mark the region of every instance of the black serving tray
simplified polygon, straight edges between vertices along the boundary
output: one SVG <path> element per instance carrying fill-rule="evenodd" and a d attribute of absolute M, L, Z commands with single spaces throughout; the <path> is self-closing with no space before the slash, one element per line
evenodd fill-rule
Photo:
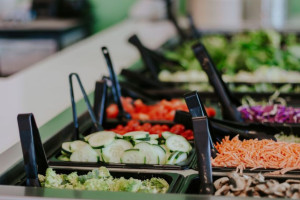
<path fill-rule="evenodd" d="M 179 193 L 184 194 L 200 194 L 198 193 L 199 183 L 199 178 L 198 174 L 192 174 L 185 178 L 185 180 L 183 181 L 179 191 Z M 300 176 L 291 176 L 287 175 L 275 176 L 267 176 L 266 174 L 265 178 L 268 179 L 274 179 L 280 181 L 278 182 L 283 182 L 288 179 L 295 179 L 300 180 Z M 213 179 L 214 181 L 219 178 L 228 176 L 227 175 L 227 173 L 217 173 L 219 174 L 214 173 L 213 175 Z M 233 171 L 232 169 L 231 171 L 227 171 L 229 172 Z"/>
<path fill-rule="evenodd" d="M 184 179 L 185 178 L 181 175 L 176 173 L 164 173 L 166 172 L 161 173 L 157 173 L 139 172 L 126 172 L 114 171 L 110 171 L 110 174 L 115 178 L 119 178 L 123 177 L 127 179 L 132 178 L 143 180 L 150 179 L 154 177 L 158 178 L 162 178 L 166 180 L 168 182 L 169 186 L 167 193 L 174 193 L 178 192 L 180 186 Z M 54 167 L 53 169 L 55 170 L 57 174 L 69 174 L 73 172 L 77 172 L 79 174 L 77 175 L 82 175 L 87 174 L 87 173 L 92 170 L 69 168 L 71 169 L 65 168 L 60 168 Z M 24 179 L 20 181 L 18 185 L 26 186 L 25 185 L 25 181 Z"/>
<path fill-rule="evenodd" d="M 93 162 L 87 163 L 89 162 L 80 162 L 62 161 L 57 159 L 58 156 L 61 155 L 61 144 L 64 142 L 71 141 L 74 134 L 75 133 L 69 130 L 67 131 L 62 130 L 66 134 L 64 137 L 56 136 L 55 145 L 52 149 L 52 154 L 48 157 L 49 165 L 56 166 L 91 167 L 95 167 L 104 166 L 110 168 L 116 168 L 139 169 L 144 169 L 167 170 L 181 170 L 188 169 L 192 168 L 193 161 L 195 160 L 195 149 L 192 150 L 187 160 L 183 162 L 176 165 L 164 165 L 142 164 L 126 164 L 97 162 L 97 163 Z M 84 136 L 92 133 L 92 123 L 89 117 L 88 112 L 79 117 L 80 129 L 80 135 Z M 110 129 L 114 127 L 119 124 L 125 125 L 128 121 L 108 120 L 102 125 L 106 129 Z M 175 124 L 171 121 L 170 121 L 148 121 L 152 124 L 165 124 L 170 126 Z M 191 142 L 192 147 L 194 142 Z"/>
<path fill-rule="evenodd" d="M 251 168 L 247 168 L 242 171 L 245 173 L 267 173 L 277 171 L 281 169 L 265 168 L 267 169 L 262 168 L 251 170 Z M 221 172 L 221 173 L 234 171 L 237 169 L 234 167 L 212 167 L 213 172 Z M 300 175 L 300 170 L 298 169 L 296 170 L 289 171 L 285 174 L 288 175 Z M 194 162 L 193 165 L 193 169 L 197 171 L 198 170 L 197 163 L 198 162 Z"/>

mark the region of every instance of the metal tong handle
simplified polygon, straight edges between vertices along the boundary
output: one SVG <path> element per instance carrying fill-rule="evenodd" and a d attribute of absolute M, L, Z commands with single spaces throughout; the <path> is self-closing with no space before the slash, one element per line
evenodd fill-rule
<path fill-rule="evenodd" d="M 95 113 L 98 124 L 103 125 L 103 123 L 106 117 L 105 117 L 106 115 L 105 110 L 106 106 L 107 90 L 107 86 L 106 79 L 104 79 L 100 81 L 97 81 L 95 85 L 94 100 L 94 113 Z"/>
<path fill-rule="evenodd" d="M 172 1 L 174 0 L 166 0 L 166 4 L 167 14 L 168 19 L 173 23 L 182 41 L 186 40 L 187 38 L 187 37 L 183 30 L 182 30 L 177 22 L 176 17 L 174 15 L 172 8 Z"/>
<path fill-rule="evenodd" d="M 137 47 L 147 68 L 148 68 L 152 76 L 157 83 L 158 80 L 158 71 L 159 71 L 158 67 L 153 58 L 153 56 L 146 47 L 142 44 L 140 40 L 136 34 L 133 34 L 128 40 L 128 42 L 132 44 L 136 47 Z"/>
<path fill-rule="evenodd" d="M 31 112 L 27 114 L 19 114 L 17 118 L 19 130 L 20 138 L 22 149 L 24 161 L 25 172 L 27 176 L 26 181 L 26 186 L 32 186 L 41 187 L 40 183 L 38 179 L 38 173 L 45 174 L 46 170 L 48 167 L 48 163 L 44 149 L 41 140 L 39 131 L 36 124 L 34 116 Z"/>
<path fill-rule="evenodd" d="M 74 123 L 75 131 L 75 138 L 76 140 L 79 139 L 79 126 L 77 114 L 75 98 L 74 97 L 73 81 L 72 77 L 75 76 L 80 88 L 84 98 L 84 100 L 88 109 L 88 111 L 92 120 L 94 128 L 98 131 L 100 131 L 104 130 L 102 126 L 98 123 L 95 115 L 89 100 L 81 81 L 79 75 L 76 73 L 71 73 L 70 75 L 69 73 L 69 78 L 70 94 L 72 106 L 73 119 Z"/>
<path fill-rule="evenodd" d="M 212 86 L 214 87 L 215 92 L 218 96 L 220 102 L 222 106 L 222 110 L 223 118 L 228 119 L 234 121 L 243 122 L 240 112 L 236 108 L 242 104 L 236 99 L 235 99 L 222 79 L 216 68 L 205 47 L 202 43 L 196 43 L 192 48 L 196 57 L 200 63 L 203 69 L 206 73 Z"/>
<path fill-rule="evenodd" d="M 110 78 L 112 82 L 112 90 L 114 98 L 114 100 L 117 104 L 118 105 L 119 113 L 118 118 L 121 119 L 129 119 L 131 118 L 129 114 L 124 110 L 121 100 L 121 92 L 119 83 L 113 67 L 113 66 L 108 49 L 106 48 L 108 47 L 102 47 L 102 52 L 106 61 L 109 70 L 110 76 Z"/>
<path fill-rule="evenodd" d="M 191 92 L 184 95 L 185 100 L 192 118 L 199 117 L 207 117 L 207 114 L 204 106 L 201 100 L 197 91 L 193 91 L 195 92 Z M 208 130 L 209 134 L 209 142 L 210 144 L 213 157 L 216 155 L 217 151 L 214 146 L 210 132 L 209 128 Z"/>

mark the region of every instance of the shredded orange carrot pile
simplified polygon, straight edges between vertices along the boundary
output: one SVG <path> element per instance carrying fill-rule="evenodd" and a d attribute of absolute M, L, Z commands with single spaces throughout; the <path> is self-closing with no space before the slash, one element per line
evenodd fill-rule
<path fill-rule="evenodd" d="M 293 168 L 300 168 L 300 144 L 292 143 L 280 142 L 276 142 L 272 140 L 261 140 L 253 139 L 240 141 L 237 135 L 231 141 L 228 136 L 223 139 L 221 143 L 217 143 L 215 146 L 219 153 L 217 154 L 216 158 L 212 159 L 212 165 L 220 167 L 237 167 L 241 169 L 250 168 L 272 168 L 276 169 Z"/>

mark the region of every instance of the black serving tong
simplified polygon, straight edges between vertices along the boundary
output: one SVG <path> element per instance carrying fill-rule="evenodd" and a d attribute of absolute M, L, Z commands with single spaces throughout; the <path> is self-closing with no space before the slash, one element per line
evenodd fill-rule
<path fill-rule="evenodd" d="M 189 21 L 191 32 L 191 37 L 192 39 L 196 39 L 199 40 L 202 36 L 202 35 L 198 29 L 196 27 L 194 23 L 193 16 L 192 18 L 191 14 L 188 13 L 187 16 Z"/>
<path fill-rule="evenodd" d="M 153 80 L 145 76 L 144 73 L 140 73 L 130 70 L 126 69 L 122 69 L 121 73 L 119 74 L 125 77 L 130 81 L 133 80 L 138 84 L 142 86 L 147 87 L 154 89 L 160 89 L 162 85 L 157 81 L 153 81 Z"/>
<path fill-rule="evenodd" d="M 211 154 L 215 154 L 217 152 L 212 143 L 209 127 L 208 118 L 207 120 L 206 112 L 200 100 L 196 93 L 190 93 L 185 95 L 185 99 L 192 117 L 194 136 L 194 141 L 196 150 L 198 170 L 200 182 L 199 187 L 199 194 L 213 194 L 214 191 L 212 175 Z M 213 153 L 212 151 L 216 151 Z"/>
<path fill-rule="evenodd" d="M 224 119 L 227 119 L 232 121 L 243 122 L 243 120 L 240 113 L 237 109 L 241 104 L 231 93 L 226 85 L 222 79 L 220 74 L 217 70 L 210 56 L 205 47 L 202 43 L 198 42 L 200 43 L 195 44 L 192 48 L 196 57 L 200 63 L 202 65 L 201 66 L 208 76 L 210 82 L 214 89 L 215 93 L 216 93 L 221 104 L 222 111 L 222 115 Z"/>
<path fill-rule="evenodd" d="M 172 7 L 173 3 L 173 0 L 165 0 L 166 4 L 167 13 L 167 17 L 174 25 L 180 37 L 181 41 L 184 41 L 188 39 L 188 37 L 185 33 L 180 27 L 175 16 L 174 15 L 172 8 L 173 6 Z"/>
<path fill-rule="evenodd" d="M 144 63 L 148 70 L 150 71 L 152 79 L 151 78 L 152 83 L 153 81 L 158 82 L 155 84 L 159 84 L 160 87 L 163 87 L 158 79 L 158 74 L 160 70 L 159 67 L 163 64 L 170 66 L 177 66 L 181 64 L 177 61 L 171 60 L 167 58 L 163 55 L 146 47 L 140 40 L 136 34 L 135 34 L 130 37 L 129 36 L 128 42 L 133 45 L 138 49 L 140 53 Z M 154 81 L 153 79 L 154 77 Z"/>
<path fill-rule="evenodd" d="M 39 132 L 34 117 L 32 113 L 26 114 L 19 114 L 17 118 L 19 130 L 20 138 L 22 149 L 23 154 L 25 171 L 26 175 L 26 186 L 40 187 L 41 185 L 38 178 L 38 174 L 45 174 L 46 170 L 48 167 L 48 163 L 44 149 L 41 140 Z"/>
<path fill-rule="evenodd" d="M 197 92 L 190 92 L 192 93 L 185 94 L 184 97 L 189 110 L 190 114 L 192 117 L 192 119 L 198 117 L 203 117 L 207 118 L 207 114 L 205 108 L 202 103 Z M 217 152 L 217 151 L 214 146 L 211 134 L 208 128 L 208 134 L 209 142 L 212 153 L 211 153 L 213 157 L 215 157 Z M 193 126 L 194 126 L 194 120 L 193 122 Z M 195 127 L 192 128 L 196 129 L 195 128 Z M 206 120 L 207 122 L 207 119 Z M 195 133 L 194 134 L 195 136 Z"/>
<path fill-rule="evenodd" d="M 241 124 L 229 121 L 219 120 L 213 118 L 209 118 L 208 120 L 211 132 L 211 137 L 212 135 L 211 141 L 219 141 L 226 136 L 234 137 L 237 135 L 239 135 L 241 139 L 271 139 L 276 141 L 274 134 L 276 133 L 280 133 L 280 130 L 273 127 L 266 126 L 262 124 L 257 124 L 256 126 L 251 124 Z M 196 91 L 184 95 L 190 111 L 190 114 L 182 111 L 177 111 L 175 117 L 174 121 L 180 123 L 184 122 L 184 123 L 189 125 L 192 123 L 188 121 L 195 115 L 191 111 L 191 106 L 194 106 L 194 109 L 192 111 L 199 115 L 207 116 L 203 105 L 199 95 Z"/>
<path fill-rule="evenodd" d="M 105 110 L 106 106 L 107 90 L 107 82 L 105 78 L 104 77 L 101 81 L 97 81 L 95 85 L 94 98 L 94 108 L 93 110 L 96 116 L 96 120 L 98 121 L 98 124 L 103 125 L 104 119 L 106 118 L 106 114 Z"/>
<path fill-rule="evenodd" d="M 152 58 L 157 56 L 155 52 L 151 51 L 143 45 L 136 34 L 133 34 L 128 40 L 128 42 L 136 47 L 139 51 L 141 55 L 143 61 L 145 65 L 148 69 L 150 71 L 151 75 L 155 82 L 158 82 L 159 64 L 156 59 L 154 59 Z"/>
<path fill-rule="evenodd" d="M 79 126 L 77 114 L 75 98 L 74 97 L 73 81 L 72 77 L 75 76 L 76 80 L 77 80 L 82 93 L 84 98 L 84 100 L 87 106 L 89 114 L 92 120 L 95 131 L 100 131 L 104 130 L 101 124 L 98 122 L 96 117 L 89 100 L 81 81 L 79 75 L 76 73 L 71 73 L 69 76 L 70 94 L 72 106 L 73 119 L 74 123 L 75 131 L 74 139 L 77 140 L 80 138 L 79 135 Z"/>
<path fill-rule="evenodd" d="M 110 79 L 112 82 L 112 90 L 114 98 L 114 100 L 117 104 L 119 110 L 118 119 L 122 120 L 123 119 L 130 119 L 131 117 L 124 109 L 121 100 L 121 92 L 119 83 L 113 67 L 113 66 L 108 49 L 106 48 L 108 47 L 102 47 L 101 49 L 107 64 L 108 70 L 109 68 Z"/>

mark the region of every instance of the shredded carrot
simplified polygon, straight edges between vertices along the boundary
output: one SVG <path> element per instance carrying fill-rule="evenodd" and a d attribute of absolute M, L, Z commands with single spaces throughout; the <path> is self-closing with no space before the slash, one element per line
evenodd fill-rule
<path fill-rule="evenodd" d="M 237 136 L 230 140 L 228 136 L 223 139 L 221 143 L 216 143 L 215 146 L 218 152 L 216 158 L 212 159 L 212 165 L 220 167 L 236 167 L 241 170 L 247 168 L 263 168 L 282 169 L 286 169 L 281 172 L 288 171 L 292 169 L 300 169 L 300 144 L 296 143 L 277 142 L 272 140 L 261 140 L 255 139 L 245 140 L 241 141 Z"/>

